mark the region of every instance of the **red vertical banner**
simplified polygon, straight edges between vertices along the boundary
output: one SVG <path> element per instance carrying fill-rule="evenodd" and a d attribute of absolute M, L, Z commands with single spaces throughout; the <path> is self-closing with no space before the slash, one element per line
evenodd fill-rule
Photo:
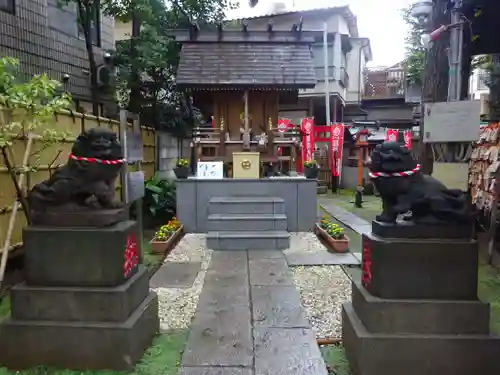
<path fill-rule="evenodd" d="M 396 129 L 387 129 L 386 132 L 385 141 L 388 142 L 397 142 L 398 140 L 398 130 Z"/>
<path fill-rule="evenodd" d="M 404 145 L 407 149 L 411 150 L 412 148 L 413 133 L 412 130 L 405 130 L 403 134 L 404 140 Z"/>
<path fill-rule="evenodd" d="M 288 119 L 279 119 L 278 122 L 278 131 L 281 133 L 283 133 L 287 131 L 290 126 L 290 120 Z"/>
<path fill-rule="evenodd" d="M 330 131 L 330 149 L 332 164 L 331 168 L 333 176 L 341 176 L 342 160 L 343 147 L 344 125 L 342 124 L 332 124 Z"/>
<path fill-rule="evenodd" d="M 301 130 L 303 135 L 302 140 L 302 148 L 301 153 L 302 163 L 313 160 L 314 158 L 314 122 L 313 118 L 304 118 L 301 123 Z"/>

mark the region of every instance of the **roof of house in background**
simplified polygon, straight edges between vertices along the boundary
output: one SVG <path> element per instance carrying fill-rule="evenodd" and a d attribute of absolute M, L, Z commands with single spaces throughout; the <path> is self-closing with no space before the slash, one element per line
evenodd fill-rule
<path fill-rule="evenodd" d="M 353 14 L 348 5 L 345 6 L 340 6 L 326 7 L 311 9 L 296 9 L 291 10 L 285 9 L 274 12 L 269 12 L 258 16 L 242 17 L 234 18 L 229 20 L 236 20 L 257 19 L 283 16 L 286 15 L 297 14 L 298 16 L 307 15 L 312 16 L 340 14 L 347 20 L 350 36 L 357 38 L 359 34 L 357 23 L 357 17 Z"/>
<path fill-rule="evenodd" d="M 176 32 L 176 39 L 182 43 L 179 66 L 177 73 L 176 83 L 179 88 L 212 89 L 247 88 L 258 89 L 289 89 L 312 88 L 316 85 L 316 78 L 309 48 L 314 39 L 303 32 L 301 38 L 291 32 L 244 31 L 236 30 L 226 30 L 221 33 L 201 31 L 196 39 L 189 38 L 189 32 Z"/>

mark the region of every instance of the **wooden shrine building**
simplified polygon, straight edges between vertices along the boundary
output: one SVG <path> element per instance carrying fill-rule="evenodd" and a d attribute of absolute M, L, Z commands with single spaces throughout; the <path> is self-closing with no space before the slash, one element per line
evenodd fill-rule
<path fill-rule="evenodd" d="M 294 170 L 301 139 L 298 129 L 289 129 L 285 132 L 279 132 L 277 127 L 278 117 L 278 107 L 280 102 L 297 100 L 299 89 L 312 88 L 317 84 L 309 46 L 314 42 L 314 37 L 311 33 L 303 32 L 300 22 L 289 31 L 274 31 L 271 24 L 264 30 L 249 30 L 245 24 L 239 30 L 231 29 L 226 30 L 219 24 L 216 30 L 207 31 L 201 30 L 194 24 L 187 30 L 175 30 L 176 38 L 182 45 L 176 82 L 179 90 L 190 91 L 196 103 L 202 102 L 209 105 L 213 119 L 213 128 L 196 128 L 193 135 L 193 142 L 198 160 L 221 160 L 231 164 L 233 152 L 249 151 L 259 153 L 261 165 L 278 162 L 287 165 L 288 170 Z"/>

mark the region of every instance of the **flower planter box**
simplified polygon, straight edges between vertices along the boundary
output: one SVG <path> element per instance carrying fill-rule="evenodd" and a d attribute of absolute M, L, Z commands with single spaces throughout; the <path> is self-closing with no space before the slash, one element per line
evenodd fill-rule
<path fill-rule="evenodd" d="M 330 236 L 327 231 L 321 228 L 319 224 L 316 224 L 315 229 L 316 234 L 319 238 L 323 239 L 325 245 L 328 251 L 334 253 L 345 253 L 349 251 L 349 238 L 344 234 L 344 239 L 335 239 Z"/>
<path fill-rule="evenodd" d="M 308 179 L 317 179 L 319 172 L 319 168 L 316 166 L 312 167 L 304 167 L 304 176 Z"/>
<path fill-rule="evenodd" d="M 176 166 L 178 167 L 174 168 L 174 172 L 177 178 L 180 179 L 186 179 L 189 177 L 190 173 L 190 168 L 188 167 L 180 166 Z"/>
<path fill-rule="evenodd" d="M 171 252 L 183 235 L 183 225 L 178 230 L 171 235 L 167 240 L 163 241 L 157 241 L 153 238 L 150 242 L 151 248 L 151 252 L 154 254 L 163 254 L 166 256 Z"/>

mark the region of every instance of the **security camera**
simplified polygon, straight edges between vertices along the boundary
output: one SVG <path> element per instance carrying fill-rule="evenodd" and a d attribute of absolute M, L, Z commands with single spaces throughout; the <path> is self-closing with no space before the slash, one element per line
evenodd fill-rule
<path fill-rule="evenodd" d="M 66 83 L 70 80 L 70 75 L 68 74 L 63 74 L 62 76 L 62 80 L 65 84 Z"/>
<path fill-rule="evenodd" d="M 112 56 L 109 52 L 105 52 L 107 53 L 104 53 L 103 57 L 105 62 L 108 63 L 109 63 L 112 57 Z"/>

